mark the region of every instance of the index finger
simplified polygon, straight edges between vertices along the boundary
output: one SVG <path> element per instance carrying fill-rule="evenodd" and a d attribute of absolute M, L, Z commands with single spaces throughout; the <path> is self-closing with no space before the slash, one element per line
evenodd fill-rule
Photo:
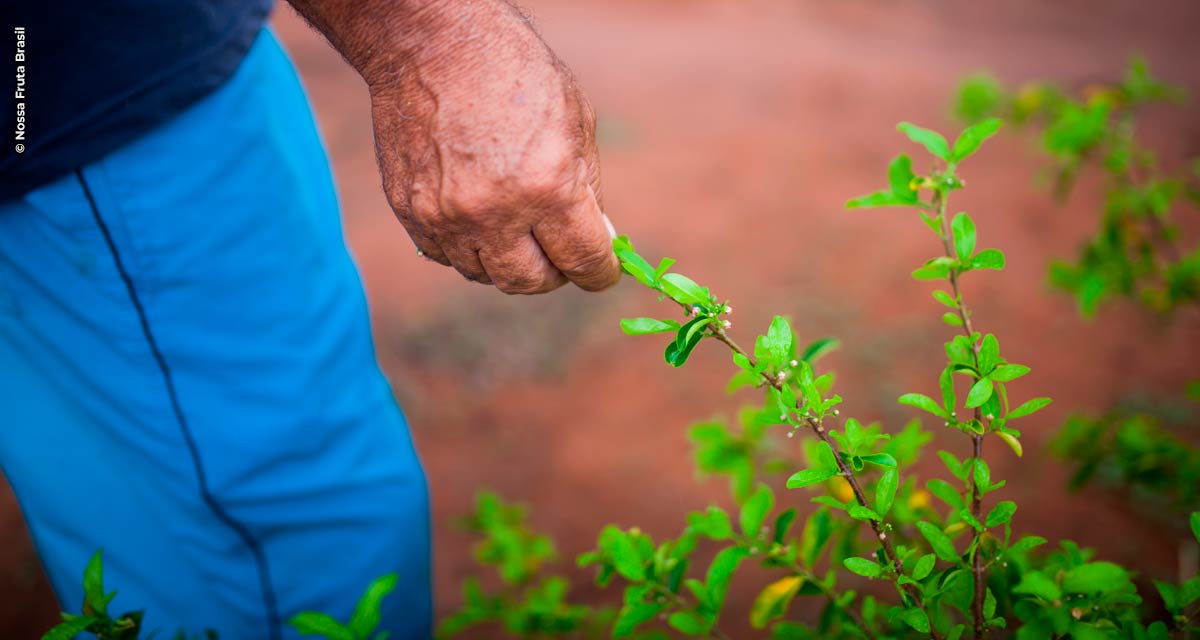
<path fill-rule="evenodd" d="M 610 232 L 592 189 L 590 185 L 580 192 L 579 200 L 562 213 L 544 218 L 533 227 L 533 235 L 553 265 L 571 281 L 584 290 L 599 291 L 615 285 L 620 280 L 621 272 L 619 263 L 612 249 Z"/>

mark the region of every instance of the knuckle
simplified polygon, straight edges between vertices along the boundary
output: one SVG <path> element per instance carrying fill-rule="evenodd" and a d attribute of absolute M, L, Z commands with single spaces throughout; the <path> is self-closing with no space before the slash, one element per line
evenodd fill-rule
<path fill-rule="evenodd" d="M 564 258 L 562 271 L 574 279 L 581 278 L 588 280 L 596 279 L 601 286 L 609 284 L 614 258 L 610 251 L 598 249 L 589 249 L 588 251 Z"/>

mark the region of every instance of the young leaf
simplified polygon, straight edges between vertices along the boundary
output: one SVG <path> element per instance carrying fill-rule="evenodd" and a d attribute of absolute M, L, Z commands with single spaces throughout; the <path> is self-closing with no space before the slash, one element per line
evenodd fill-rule
<path fill-rule="evenodd" d="M 770 354 L 772 363 L 778 366 L 783 366 L 787 363 L 794 348 L 794 334 L 786 318 L 779 316 L 775 316 L 768 330 L 767 337 L 767 344 Z"/>
<path fill-rule="evenodd" d="M 669 273 L 662 276 L 661 283 L 663 292 L 680 304 L 689 305 L 705 305 L 710 302 L 708 291 L 687 277 L 677 273 Z M 653 274 L 655 270 L 651 269 L 649 273 Z"/>
<path fill-rule="evenodd" d="M 885 471 L 879 479 L 876 489 L 876 512 L 882 516 L 886 516 L 891 507 L 896 495 L 898 488 L 898 473 L 896 469 L 892 468 Z"/>
<path fill-rule="evenodd" d="M 806 469 L 795 473 L 788 479 L 786 485 L 788 489 L 793 489 L 805 487 L 825 481 L 837 475 L 837 472 L 821 469 Z"/>
<path fill-rule="evenodd" d="M 1070 593 L 1106 593 L 1120 590 L 1124 584 L 1129 583 L 1129 573 L 1123 568 L 1111 562 L 1090 562 L 1069 569 L 1063 577 L 1061 583 L 1063 591 Z"/>
<path fill-rule="evenodd" d="M 84 596 L 84 614 L 89 615 L 97 615 L 102 616 L 107 615 L 107 606 L 114 596 L 116 592 L 105 594 L 103 584 L 103 563 L 102 559 L 103 549 L 99 549 L 90 559 L 86 566 L 83 578 Z"/>
<path fill-rule="evenodd" d="M 931 553 L 923 555 L 917 562 L 912 571 L 912 577 L 916 580 L 922 580 L 928 576 L 932 571 L 936 562 L 936 555 Z"/>
<path fill-rule="evenodd" d="M 846 209 L 872 208 L 890 206 L 908 206 L 912 204 L 913 200 L 903 199 L 897 196 L 892 191 L 888 190 L 886 191 L 880 191 L 850 199 L 845 204 Z"/>
<path fill-rule="evenodd" d="M 843 560 L 843 564 L 847 569 L 856 574 L 865 577 L 872 578 L 880 576 L 883 571 L 882 567 L 874 561 L 859 557 L 850 557 Z"/>
<path fill-rule="evenodd" d="M 634 542 L 629 534 L 614 526 L 608 526 L 602 531 L 599 541 L 599 548 L 611 558 L 618 573 L 632 581 L 641 581 L 645 579 L 645 568 Z"/>
<path fill-rule="evenodd" d="M 949 418 L 949 414 L 936 401 L 929 397 L 921 394 L 913 393 L 909 393 L 901 396 L 897 401 L 901 404 L 915 407 L 943 418 Z"/>
<path fill-rule="evenodd" d="M 948 143 L 942 135 L 933 131 L 919 127 L 907 122 L 903 122 L 896 126 L 898 130 L 904 133 L 912 140 L 923 146 L 933 155 L 947 162 L 952 161 Z"/>
<path fill-rule="evenodd" d="M 766 516 L 774 506 L 774 494 L 766 484 L 760 484 L 757 490 L 751 497 L 747 499 L 740 512 L 740 523 L 743 534 L 752 538 L 756 538 Z"/>
<path fill-rule="evenodd" d="M 882 518 L 875 510 L 853 502 L 847 511 L 850 517 L 857 520 L 868 521 L 872 520 L 881 522 Z"/>
<path fill-rule="evenodd" d="M 395 589 L 399 576 L 395 573 L 389 573 L 373 581 L 357 604 L 348 625 L 350 630 L 361 638 L 369 638 L 378 626 L 381 620 L 380 608 L 382 600 Z"/>
<path fill-rule="evenodd" d="M 697 636 L 702 635 L 705 631 L 706 626 L 705 622 L 697 613 L 685 610 L 681 610 L 671 614 L 668 619 L 668 624 L 673 628 L 687 636 Z"/>
<path fill-rule="evenodd" d="M 65 621 L 57 625 L 44 634 L 40 640 L 73 640 L 81 633 L 85 631 L 94 623 L 101 619 L 91 616 L 78 616 Z"/>
<path fill-rule="evenodd" d="M 1062 596 L 1062 591 L 1054 580 L 1039 571 L 1030 571 L 1022 575 L 1020 582 L 1012 589 L 1014 593 L 1032 595 L 1050 602 L 1059 600 Z"/>
<path fill-rule="evenodd" d="M 820 338 L 809 344 L 801 355 L 799 360 L 811 363 L 815 362 L 820 358 L 830 352 L 837 349 L 840 345 L 840 341 L 832 338 Z"/>
<path fill-rule="evenodd" d="M 660 320 L 652 318 L 642 317 L 629 319 L 622 319 L 620 323 L 622 330 L 629 335 L 641 335 L 677 331 L 681 326 L 678 322 L 669 320 Z"/>
<path fill-rule="evenodd" d="M 1011 501 L 1001 501 L 994 506 L 987 516 L 985 524 L 989 528 L 1009 523 L 1013 515 L 1017 509 L 1016 503 Z"/>
<path fill-rule="evenodd" d="M 974 256 L 970 263 L 971 268 L 976 269 L 983 269 L 1002 270 L 1006 263 L 1004 254 L 998 250 L 994 249 L 984 249 Z"/>
<path fill-rule="evenodd" d="M 925 611 L 916 607 L 912 607 L 904 610 L 904 612 L 897 617 L 918 632 L 925 634 L 929 633 L 931 629 L 929 618 Z"/>
<path fill-rule="evenodd" d="M 976 240 L 976 231 L 974 223 L 965 212 L 956 214 L 951 224 L 956 253 L 960 260 L 965 264 L 970 261 L 975 248 Z"/>
<path fill-rule="evenodd" d="M 972 386 L 965 403 L 966 408 L 972 408 L 981 406 L 992 396 L 994 389 L 992 381 L 986 377 L 980 379 Z"/>
<path fill-rule="evenodd" d="M 930 544 L 931 548 L 937 556 L 943 560 L 957 564 L 961 560 L 957 552 L 951 539 L 937 526 L 932 523 L 925 521 L 918 521 L 916 525 L 922 534 Z"/>
<path fill-rule="evenodd" d="M 1200 541 L 1200 511 L 1196 511 L 1191 513 L 1189 517 L 1190 526 L 1193 534 L 1199 543 Z"/>
<path fill-rule="evenodd" d="M 328 615 L 323 613 L 311 611 L 304 611 L 292 617 L 289 622 L 298 632 L 304 635 L 319 635 L 330 640 L 359 640 L 358 636 L 347 627 Z"/>
<path fill-rule="evenodd" d="M 953 162 L 959 162 L 973 154 L 983 142 L 995 134 L 1003 122 L 997 118 L 988 118 L 969 127 L 960 134 L 954 145 L 952 156 Z"/>
<path fill-rule="evenodd" d="M 979 355 L 979 369 L 982 374 L 987 375 L 995 368 L 999 361 L 999 347 L 997 338 L 992 334 L 987 334 L 983 339 L 980 346 Z"/>
<path fill-rule="evenodd" d="M 1003 382 L 1011 381 L 1022 377 L 1030 372 L 1030 368 L 1024 365 L 1014 364 L 1003 364 L 997 366 L 989 375 L 994 381 Z"/>
<path fill-rule="evenodd" d="M 885 453 L 877 453 L 875 454 L 871 454 L 859 456 L 862 461 L 888 468 L 894 468 L 897 466 L 897 462 L 892 455 Z"/>
<path fill-rule="evenodd" d="M 918 198 L 917 191 L 910 186 L 914 176 L 911 159 L 905 154 L 900 154 L 889 164 L 888 171 L 889 184 L 893 195 L 899 200 L 906 202 L 916 202 Z"/>
<path fill-rule="evenodd" d="M 1020 418 L 1030 415 L 1040 410 L 1051 403 L 1051 398 L 1039 397 L 1026 402 L 1009 412 L 1005 417 L 1009 420 Z"/>
<path fill-rule="evenodd" d="M 654 275 L 656 280 L 660 279 L 662 275 L 666 273 L 669 268 L 676 263 L 675 259 L 669 257 L 665 257 L 660 260 L 659 266 L 655 270 Z"/>
<path fill-rule="evenodd" d="M 747 549 L 740 547 L 728 547 L 719 552 L 712 562 L 706 577 L 706 583 L 710 602 L 716 609 L 720 609 L 724 602 L 732 575 L 740 563 L 749 553 Z"/>

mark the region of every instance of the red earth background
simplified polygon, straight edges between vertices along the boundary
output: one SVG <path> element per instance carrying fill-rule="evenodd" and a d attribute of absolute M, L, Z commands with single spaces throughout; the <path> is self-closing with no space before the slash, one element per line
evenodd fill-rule
<path fill-rule="evenodd" d="M 1142 53 L 1160 76 L 1200 95 L 1200 3 L 1119 0 L 981 3 L 846 0 L 838 2 L 674 0 L 536 0 L 529 4 L 546 39 L 577 72 L 599 112 L 606 211 L 647 257 L 676 256 L 681 270 L 734 302 L 734 334 L 747 343 L 778 313 L 790 316 L 802 340 L 838 336 L 844 346 L 824 362 L 838 372 L 845 413 L 895 429 L 914 414 L 894 401 L 906 391 L 935 392 L 946 331 L 928 285 L 911 280 L 908 271 L 940 250 L 923 225 L 903 210 L 844 213 L 844 200 L 883 185 L 887 161 L 900 150 L 923 155 L 892 128 L 901 119 L 950 131 L 949 100 L 960 77 L 987 68 L 1009 83 L 1052 78 L 1074 88 L 1121 74 L 1130 54 Z M 468 537 L 454 525 L 483 486 L 531 506 L 535 526 L 555 537 L 579 600 L 619 602 L 619 592 L 597 590 L 569 560 L 589 548 L 603 524 L 635 525 L 659 536 L 678 533 L 687 511 L 729 502 L 724 481 L 697 481 L 685 432 L 694 421 L 731 414 L 749 398 L 720 394 L 731 369 L 725 349 L 703 346 L 683 370 L 672 370 L 661 360 L 661 339 L 624 337 L 618 318 L 664 311 L 632 281 L 598 296 L 567 289 L 537 298 L 510 298 L 420 259 L 385 203 L 376 171 L 365 87 L 339 57 L 284 6 L 274 20 L 308 87 L 337 176 L 346 234 L 369 293 L 379 358 L 406 410 L 429 477 L 433 502 L 437 609 L 441 616 L 458 605 L 460 580 L 476 573 Z M 1068 413 L 1101 409 L 1130 394 L 1174 392 L 1200 373 L 1196 358 L 1200 327 L 1189 317 L 1164 325 L 1123 304 L 1089 322 L 1079 319 L 1069 298 L 1044 284 L 1049 260 L 1069 256 L 1096 223 L 1096 180 L 1086 178 L 1067 208 L 1059 208 L 1033 178 L 1039 158 L 1029 137 L 1010 132 L 991 142 L 964 168 L 969 187 L 954 204 L 973 213 L 983 245 L 1005 249 L 1009 268 L 967 278 L 964 289 L 980 325 L 999 336 L 1008 358 L 1034 368 L 1013 392 L 1055 397 L 1053 406 L 1023 424 L 1026 457 L 1019 461 L 1005 447 L 990 447 L 993 475 L 1010 480 L 1002 498 L 1018 501 L 1017 531 L 1074 540 L 1151 577 L 1172 578 L 1182 533 L 1146 524 L 1127 502 L 1100 489 L 1067 492 L 1067 473 L 1042 448 Z M 9 491 L 0 495 L 0 637 L 35 638 L 56 620 L 54 603 Z M 1146 138 L 1170 162 L 1200 154 L 1200 116 L 1194 104 L 1150 109 L 1144 120 Z M 758 579 L 752 574 L 734 582 L 728 628 L 741 631 Z M 935 444 L 967 456 L 966 438 L 941 432 Z M 927 475 L 939 471 L 931 455 L 919 467 Z M 807 496 L 780 494 L 805 509 Z"/>

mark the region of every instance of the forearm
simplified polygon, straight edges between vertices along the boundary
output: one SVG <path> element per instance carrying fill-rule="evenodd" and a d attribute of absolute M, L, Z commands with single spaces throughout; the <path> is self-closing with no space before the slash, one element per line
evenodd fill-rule
<path fill-rule="evenodd" d="M 404 70 L 417 67 L 427 74 L 460 74 L 497 57 L 523 59 L 552 55 L 529 25 L 527 17 L 506 0 L 289 0 L 290 4 L 340 52 L 370 86 L 389 83 Z M 515 40 L 511 37 L 498 38 L 493 35 L 502 32 L 510 36 L 514 31 L 527 33 L 528 37 Z"/>

